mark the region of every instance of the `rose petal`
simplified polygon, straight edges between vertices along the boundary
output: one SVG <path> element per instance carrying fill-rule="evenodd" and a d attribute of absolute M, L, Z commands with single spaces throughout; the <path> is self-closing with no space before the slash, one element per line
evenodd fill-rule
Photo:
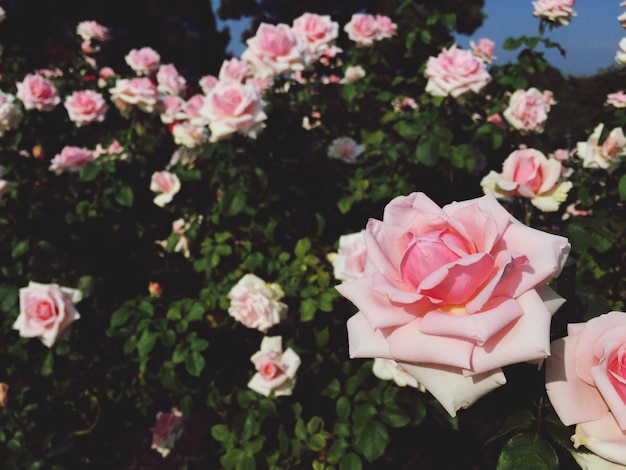
<path fill-rule="evenodd" d="M 347 320 L 347 325 L 349 348 L 349 353 L 351 358 L 371 358 L 375 357 L 391 359 L 392 357 L 389 350 L 389 346 L 383 334 L 380 330 L 374 330 L 369 324 L 365 316 L 360 311 Z"/>
<path fill-rule="evenodd" d="M 576 433 L 572 439 L 576 445 L 583 445 L 588 449 L 605 459 L 622 465 L 626 465 L 626 432 L 622 431 L 611 413 L 607 413 L 600 419 L 578 424 L 576 428 Z"/>
<path fill-rule="evenodd" d="M 612 351 L 618 347 L 620 343 L 608 341 L 603 341 L 605 348 L 602 358 L 598 365 L 590 369 L 590 373 L 600 394 L 608 406 L 615 419 L 622 430 L 626 431 L 626 405 L 609 379 L 608 363 L 608 359 Z"/>

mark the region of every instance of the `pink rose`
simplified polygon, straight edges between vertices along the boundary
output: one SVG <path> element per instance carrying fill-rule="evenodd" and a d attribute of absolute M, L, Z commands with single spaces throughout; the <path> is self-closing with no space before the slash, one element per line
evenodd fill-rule
<path fill-rule="evenodd" d="M 49 169 L 58 174 L 66 172 L 77 172 L 83 166 L 94 161 L 96 157 L 95 153 L 92 151 L 87 149 L 74 146 L 64 146 L 60 153 L 53 158 L 50 163 Z"/>
<path fill-rule="evenodd" d="M 80 302 L 82 296 L 79 290 L 60 286 L 56 284 L 41 284 L 30 281 L 28 286 L 19 290 L 20 312 L 12 328 L 18 330 L 21 337 L 38 337 L 46 347 L 51 347 L 58 339 L 65 339 L 69 336 L 71 323 L 81 317 L 73 304 Z"/>
<path fill-rule="evenodd" d="M 609 94 L 607 95 L 606 104 L 612 106 L 616 108 L 626 108 L 626 94 L 622 91 L 617 91 L 619 92 Z"/>
<path fill-rule="evenodd" d="M 570 248 L 566 238 L 539 231 L 517 221 L 499 204 L 493 195 L 451 204 L 440 208 L 422 192 L 395 198 L 385 208 L 382 221 L 370 219 L 365 234 L 367 257 L 364 276 L 341 284 L 335 288 L 358 307 L 359 312 L 347 321 L 350 357 L 394 359 L 439 400 L 445 409 L 454 416 L 459 408 L 466 408 L 483 395 L 506 382 L 501 367 L 525 361 L 537 362 L 549 355 L 550 326 L 551 316 L 563 301 L 546 283 L 561 272 Z"/>
<path fill-rule="evenodd" d="M 4 135 L 5 131 L 17 128 L 23 117 L 22 111 L 19 105 L 15 101 L 15 96 L 0 91 L 0 137 Z"/>
<path fill-rule="evenodd" d="M 575 0 L 539 0 L 531 2 L 534 8 L 533 15 L 540 18 L 556 24 L 567 25 L 573 16 L 577 16 L 573 8 L 575 4 Z"/>
<path fill-rule="evenodd" d="M 24 104 L 25 110 L 36 109 L 42 111 L 52 111 L 61 101 L 58 92 L 54 84 L 49 80 L 39 75 L 27 74 L 22 81 L 16 84 L 17 90 L 17 96 Z"/>
<path fill-rule="evenodd" d="M 218 74 L 219 80 L 223 80 L 230 79 L 238 81 L 243 83 L 250 74 L 250 68 L 249 64 L 236 58 L 232 58 L 229 60 L 225 60 L 222 65 Z"/>
<path fill-rule="evenodd" d="M 265 23 L 261 23 L 254 37 L 247 40 L 248 48 L 243 52 L 241 59 L 250 63 L 253 69 L 253 76 L 264 78 L 304 69 L 307 50 L 305 42 L 297 36 L 288 25 L 284 24 L 273 25 Z"/>
<path fill-rule="evenodd" d="M 228 312 L 233 318 L 249 328 L 255 328 L 264 333 L 272 326 L 280 322 L 286 315 L 287 305 L 279 301 L 285 295 L 278 283 L 267 283 L 256 275 L 250 273 L 243 276 L 233 288 L 229 291 L 228 296 L 231 302 Z"/>
<path fill-rule="evenodd" d="M 546 123 L 551 106 L 554 102 L 551 92 L 541 92 L 534 87 L 527 90 L 516 90 L 510 97 L 508 106 L 503 113 L 504 118 L 516 129 L 520 130 L 524 134 L 531 132 L 538 133 L 542 133 Z"/>
<path fill-rule="evenodd" d="M 172 234 L 178 236 L 178 239 L 173 249 L 174 252 L 181 252 L 186 258 L 190 258 L 190 253 L 188 240 L 185 235 L 185 232 L 190 228 L 190 224 L 183 219 L 179 218 L 172 222 Z M 169 245 L 167 240 L 164 240 L 156 242 L 165 248 Z"/>
<path fill-rule="evenodd" d="M 184 105 L 184 110 L 187 120 L 191 123 L 197 125 L 208 125 L 207 119 L 203 116 L 202 111 L 203 105 L 204 107 L 206 97 L 200 94 L 196 94 L 187 100 Z"/>
<path fill-rule="evenodd" d="M 136 78 L 132 79 L 117 79 L 114 87 L 109 90 L 111 95 L 111 100 L 122 113 L 126 114 L 131 108 L 136 107 L 146 112 L 153 112 L 158 103 L 158 92 L 155 84 L 148 78 Z"/>
<path fill-rule="evenodd" d="M 180 410 L 175 407 L 169 412 L 157 412 L 155 424 L 150 430 L 152 434 L 152 441 L 151 448 L 160 453 L 163 458 L 167 457 L 174 447 L 176 441 L 181 437 L 184 430 L 185 418 Z"/>
<path fill-rule="evenodd" d="M 354 83 L 364 77 L 365 77 L 366 73 L 362 66 L 348 66 L 345 71 L 344 76 L 340 83 Z"/>
<path fill-rule="evenodd" d="M 382 15 L 377 15 L 375 17 L 378 30 L 378 39 L 384 39 L 393 37 L 397 31 L 397 25 L 389 17 Z"/>
<path fill-rule="evenodd" d="M 186 119 L 185 105 L 186 103 L 184 99 L 178 96 L 172 95 L 165 95 L 161 97 L 160 120 L 165 124 L 169 124 Z"/>
<path fill-rule="evenodd" d="M 264 337 L 261 343 L 260 349 L 251 357 L 251 361 L 254 365 L 257 372 L 248 383 L 248 387 L 256 392 L 268 397 L 272 392 L 277 396 L 286 396 L 291 395 L 296 381 L 296 373 L 300 365 L 301 361 L 297 354 L 293 349 L 289 348 L 283 352 L 282 345 L 282 339 L 279 335 L 275 337 Z"/>
<path fill-rule="evenodd" d="M 149 75 L 154 72 L 159 68 L 161 58 L 159 54 L 153 49 L 149 47 L 145 47 L 138 49 L 131 49 L 125 57 L 126 63 L 139 75 Z"/>
<path fill-rule="evenodd" d="M 562 172 L 562 165 L 560 161 L 554 158 L 550 159 L 538 150 L 526 148 L 512 152 L 503 163 L 503 171 L 499 174 L 493 171 L 483 178 L 481 185 L 485 193 L 492 190 L 497 198 L 505 198 L 515 196 L 528 198 L 533 205 L 544 212 L 553 212 L 558 210 L 559 204 L 566 200 L 568 192 L 573 186 L 571 182 L 559 182 Z"/>
<path fill-rule="evenodd" d="M 471 92 L 478 93 L 491 79 L 483 61 L 473 55 L 471 51 L 459 49 L 454 45 L 449 49 L 443 49 L 439 55 L 428 59 L 424 75 L 428 80 L 425 91 L 434 96 L 450 96 L 457 98 Z"/>
<path fill-rule="evenodd" d="M 76 28 L 76 34 L 81 37 L 82 41 L 89 41 L 96 40 L 102 42 L 106 42 L 109 38 L 109 29 L 95 21 L 83 21 L 79 22 Z"/>
<path fill-rule="evenodd" d="M 606 460 L 626 466 L 626 313 L 615 311 L 598 316 L 584 323 L 568 324 L 568 336 L 552 342 L 552 356 L 546 360 L 546 389 L 550 400 L 561 421 L 568 426 L 576 423 L 576 431 L 572 439 L 576 448 L 582 445 Z"/>
<path fill-rule="evenodd" d="M 333 140 L 327 151 L 327 155 L 331 158 L 338 159 L 348 163 L 356 163 L 358 158 L 365 150 L 365 146 L 357 144 L 355 140 L 349 137 L 340 137 Z"/>
<path fill-rule="evenodd" d="M 159 67 L 156 76 L 158 91 L 169 95 L 180 96 L 184 93 L 186 86 L 186 79 L 181 75 L 173 64 L 165 64 L 160 66 Z"/>
<path fill-rule="evenodd" d="M 106 102 L 100 93 L 90 90 L 81 90 L 74 92 L 65 99 L 64 105 L 68 113 L 70 120 L 75 123 L 77 128 L 94 122 L 100 122 L 104 121 L 107 108 Z"/>
<path fill-rule="evenodd" d="M 339 26 L 337 22 L 332 21 L 330 15 L 320 15 L 312 13 L 305 13 L 293 21 L 292 29 L 294 33 L 303 39 L 308 43 L 310 50 L 313 55 L 318 56 L 332 45 L 337 38 Z"/>
<path fill-rule="evenodd" d="M 263 110 L 264 104 L 259 95 L 252 86 L 232 80 L 219 81 L 206 98 L 204 105 L 201 111 L 208 121 L 211 132 L 211 141 L 215 142 L 225 138 L 237 132 L 252 138 L 256 138 L 258 134 L 265 126 L 266 115 Z"/>
<path fill-rule="evenodd" d="M 352 16 L 350 21 L 344 26 L 344 30 L 348 35 L 349 39 L 355 42 L 359 46 L 369 46 L 373 45 L 374 41 L 378 40 L 379 31 L 378 24 L 375 17 L 369 14 L 355 13 Z"/>
<path fill-rule="evenodd" d="M 476 42 L 470 40 L 470 46 L 474 55 L 489 63 L 496 59 L 495 54 L 495 43 L 487 38 L 481 38 Z"/>
<path fill-rule="evenodd" d="M 364 237 L 365 231 L 361 231 L 354 233 L 340 236 L 339 241 L 339 248 L 337 253 L 330 253 L 328 257 L 333 266 L 335 280 L 346 281 L 361 278 L 365 269 L 366 253 L 365 239 Z"/>
<path fill-rule="evenodd" d="M 198 147 L 208 142 L 209 140 L 209 130 L 204 126 L 195 125 L 189 122 L 181 122 L 174 125 L 172 129 L 172 133 L 175 143 L 190 149 Z"/>
<path fill-rule="evenodd" d="M 158 194 L 156 195 L 153 202 L 160 207 L 163 207 L 171 201 L 175 195 L 180 191 L 181 185 L 180 181 L 176 174 L 166 171 L 154 172 L 151 178 L 150 190 Z"/>
<path fill-rule="evenodd" d="M 603 124 L 598 124 L 586 142 L 578 142 L 576 152 L 577 156 L 583 160 L 583 167 L 588 168 L 600 168 L 611 172 L 620 164 L 620 157 L 626 156 L 626 138 L 621 127 L 617 127 L 611 130 L 604 142 L 600 145 L 600 140 L 604 126 Z"/>
<path fill-rule="evenodd" d="M 207 75 L 200 78 L 199 83 L 200 87 L 202 91 L 205 95 L 208 95 L 212 89 L 216 86 L 219 81 L 217 77 L 211 75 Z"/>

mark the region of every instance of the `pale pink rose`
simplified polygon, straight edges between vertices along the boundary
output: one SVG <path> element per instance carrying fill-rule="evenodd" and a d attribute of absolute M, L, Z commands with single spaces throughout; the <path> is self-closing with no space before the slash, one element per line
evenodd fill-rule
<path fill-rule="evenodd" d="M 529 198 L 532 205 L 545 212 L 553 212 L 558 210 L 560 204 L 566 200 L 569 191 L 573 185 L 568 181 L 563 182 L 559 181 L 562 174 L 562 165 L 559 160 L 547 158 L 544 154 L 535 149 L 527 148 L 512 152 L 503 163 L 503 172 L 498 174 L 494 170 L 482 179 L 481 185 L 485 193 L 492 191 L 497 198 L 520 197 Z"/>
<path fill-rule="evenodd" d="M 272 326 L 279 323 L 285 317 L 287 310 L 287 305 L 279 301 L 285 294 L 278 283 L 267 283 L 256 275 L 250 273 L 243 276 L 229 292 L 227 296 L 231 301 L 228 310 L 229 315 L 247 327 L 257 329 L 264 333 Z"/>
<path fill-rule="evenodd" d="M 111 95 L 111 100 L 120 111 L 124 114 L 134 107 L 136 107 L 146 112 L 153 112 L 159 103 L 157 86 L 148 78 L 134 78 L 132 79 L 117 79 L 114 87 L 109 90 Z"/>
<path fill-rule="evenodd" d="M 375 41 L 379 39 L 379 27 L 375 17 L 370 14 L 355 13 L 352 16 L 350 21 L 344 26 L 344 30 L 348 35 L 349 39 L 355 42 L 359 46 L 371 46 Z"/>
<path fill-rule="evenodd" d="M 393 380 L 397 386 L 403 387 L 410 386 L 424 392 L 426 391 L 425 387 L 417 382 L 417 380 L 410 374 L 397 362 L 390 359 L 374 358 L 374 362 L 372 367 L 372 371 L 375 376 L 382 380 Z"/>
<path fill-rule="evenodd" d="M 472 92 L 477 94 L 492 79 L 487 71 L 484 62 L 467 50 L 458 49 L 454 44 L 450 49 L 443 49 L 439 55 L 428 59 L 424 75 L 428 80 L 425 91 L 434 96 L 450 96 L 457 98 Z"/>
<path fill-rule="evenodd" d="M 204 126 L 198 126 L 188 122 L 181 122 L 174 125 L 172 129 L 172 133 L 175 143 L 191 149 L 196 148 L 208 142 L 209 140 L 209 130 Z"/>
<path fill-rule="evenodd" d="M 186 103 L 184 99 L 175 95 L 163 95 L 160 100 L 161 104 L 160 111 L 160 120 L 165 124 L 169 124 L 186 119 L 187 115 L 185 111 L 185 107 Z"/>
<path fill-rule="evenodd" d="M 180 191 L 181 185 L 180 181 L 176 174 L 166 171 L 154 172 L 151 178 L 150 190 L 158 194 L 153 201 L 158 207 L 163 207 L 171 201 L 175 195 Z"/>
<path fill-rule="evenodd" d="M 223 80 L 230 79 L 238 81 L 243 83 L 247 77 L 251 75 L 251 72 L 249 64 L 236 58 L 232 58 L 229 60 L 225 60 L 222 65 L 219 72 L 218 76 L 219 80 Z"/>
<path fill-rule="evenodd" d="M 325 51 L 332 46 L 338 35 L 339 26 L 337 22 L 332 21 L 330 15 L 321 15 L 313 13 L 305 13 L 294 20 L 292 26 L 294 33 L 303 39 L 308 43 L 310 51 L 314 56 L 318 57 Z"/>
<path fill-rule="evenodd" d="M 173 64 L 165 64 L 159 66 L 156 76 L 158 91 L 169 95 L 182 96 L 186 88 L 186 81 Z"/>
<path fill-rule="evenodd" d="M 190 224 L 183 219 L 179 218 L 172 222 L 172 234 L 178 236 L 176 243 L 173 249 L 174 252 L 181 252 L 186 258 L 190 258 L 189 242 L 184 233 L 190 228 Z M 166 249 L 168 243 L 167 240 L 158 242 Z"/>
<path fill-rule="evenodd" d="M 131 49 L 125 57 L 125 61 L 131 68 L 134 71 L 139 75 L 149 75 L 157 71 L 160 65 L 161 57 L 155 50 L 149 47 L 144 47 L 139 49 Z"/>
<path fill-rule="evenodd" d="M 79 22 L 76 28 L 76 34 L 81 37 L 82 41 L 90 41 L 94 40 L 102 42 L 106 42 L 109 38 L 109 29 L 95 21 L 83 21 Z"/>
<path fill-rule="evenodd" d="M 125 152 L 125 148 L 120 144 L 118 140 L 114 140 L 109 146 L 105 148 L 99 142 L 96 146 L 94 153 L 94 158 L 98 158 L 104 155 L 115 155 L 117 159 L 124 160 L 129 159 L 129 153 Z"/>
<path fill-rule="evenodd" d="M 612 106 L 616 108 L 626 108 L 626 94 L 622 91 L 617 91 L 619 92 L 609 94 L 607 95 L 606 104 Z"/>
<path fill-rule="evenodd" d="M 96 157 L 95 153 L 91 150 L 74 146 L 64 146 L 60 153 L 53 158 L 50 163 L 49 169 L 58 174 L 66 172 L 77 172 L 83 166 L 94 161 Z"/>
<path fill-rule="evenodd" d="M 196 94 L 187 100 L 184 105 L 184 110 L 187 120 L 191 123 L 195 125 L 208 125 L 207 119 L 202 115 L 202 109 L 204 105 L 206 97 L 200 94 Z"/>
<path fill-rule="evenodd" d="M 212 75 L 207 75 L 200 78 L 199 83 L 200 87 L 202 91 L 205 95 L 208 95 L 212 89 L 216 86 L 219 81 L 218 78 Z"/>
<path fill-rule="evenodd" d="M 546 123 L 551 106 L 554 102 L 551 93 L 541 92 L 537 89 L 533 87 L 526 90 L 521 89 L 514 92 L 510 97 L 508 106 L 503 113 L 504 118 L 508 121 L 510 125 L 524 134 L 532 132 L 537 133 L 542 133 Z"/>
<path fill-rule="evenodd" d="M 486 121 L 495 125 L 500 128 L 504 129 L 506 126 L 503 121 L 503 119 L 500 113 L 496 113 L 489 115 L 486 119 Z"/>
<path fill-rule="evenodd" d="M 619 45 L 620 50 L 616 53 L 615 60 L 616 62 L 620 64 L 626 64 L 626 37 L 620 40 Z"/>
<path fill-rule="evenodd" d="M 184 430 L 185 418 L 180 410 L 175 407 L 169 412 L 157 412 L 155 424 L 150 430 L 152 434 L 152 441 L 151 448 L 160 453 L 163 458 L 167 457 L 173 449 L 176 442 L 182 435 Z"/>
<path fill-rule="evenodd" d="M 99 88 L 105 88 L 107 85 L 107 81 L 111 78 L 115 77 L 116 75 L 114 71 L 111 67 L 103 67 L 103 68 L 99 70 L 97 84 Z"/>
<path fill-rule="evenodd" d="M 608 136 L 601 145 L 600 140 L 604 126 L 603 124 L 598 124 L 586 142 L 577 142 L 576 155 L 583 160 L 583 167 L 588 168 L 597 168 L 604 169 L 611 172 L 618 166 L 621 160 L 626 154 L 626 137 L 623 132 L 621 127 L 617 127 L 611 130 Z"/>
<path fill-rule="evenodd" d="M 491 194 L 475 199 L 453 203 L 440 208 L 422 192 L 395 198 L 385 208 L 382 221 L 369 219 L 365 235 L 367 257 L 364 277 L 337 285 L 336 289 L 360 310 L 347 323 L 350 356 L 354 358 L 378 358 L 394 359 L 435 397 L 453 417 L 459 408 L 466 408 L 482 396 L 507 382 L 501 367 L 522 362 L 537 363 L 549 355 L 551 316 L 564 301 L 546 284 L 561 272 L 570 248 L 568 239 L 531 228 L 514 219 Z"/>
<path fill-rule="evenodd" d="M 495 43 L 487 38 L 480 38 L 475 42 L 470 40 L 470 46 L 474 55 L 489 63 L 496 59 L 495 52 Z"/>
<path fill-rule="evenodd" d="M 577 14 L 573 9 L 576 0 L 539 0 L 531 2 L 534 8 L 533 15 L 540 18 L 555 24 L 565 25 L 569 24 L 569 21 Z"/>
<path fill-rule="evenodd" d="M 19 290 L 20 313 L 12 328 L 18 330 L 21 337 L 29 338 L 36 337 L 40 339 L 44 345 L 50 348 L 58 339 L 68 339 L 70 332 L 70 325 L 81 316 L 74 305 L 82 299 L 81 291 L 53 284 L 42 284 L 30 281 L 28 286 Z"/>
<path fill-rule="evenodd" d="M 261 343 L 260 349 L 251 357 L 251 361 L 254 365 L 257 372 L 248 383 L 248 387 L 256 392 L 265 396 L 269 396 L 272 392 L 277 396 L 286 396 L 291 395 L 296 382 L 296 373 L 301 363 L 299 356 L 290 348 L 284 351 L 282 347 L 282 337 L 276 336 L 274 337 L 264 337 Z"/>
<path fill-rule="evenodd" d="M 2 197 L 13 189 L 17 187 L 17 184 L 13 182 L 8 181 L 2 178 L 4 173 L 4 167 L 0 165 L 0 198 L 3 198 Z"/>
<path fill-rule="evenodd" d="M 340 137 L 333 140 L 327 150 L 327 155 L 331 158 L 338 159 L 348 163 L 356 163 L 359 157 L 365 150 L 365 145 L 359 144 L 353 139 L 349 137 Z"/>
<path fill-rule="evenodd" d="M 362 66 L 348 66 L 345 71 L 343 79 L 340 80 L 341 83 L 354 83 L 364 77 L 365 77 L 366 73 Z"/>
<path fill-rule="evenodd" d="M 410 110 L 408 109 L 414 110 L 418 109 L 418 105 L 416 101 L 410 97 L 406 96 L 401 99 L 395 99 L 391 102 L 394 112 L 400 112 L 404 110 Z"/>
<path fill-rule="evenodd" d="M 625 12 L 621 14 L 617 17 L 617 19 L 621 26 L 621 27 L 626 29 L 626 12 Z"/>
<path fill-rule="evenodd" d="M 284 24 L 273 25 L 265 23 L 260 23 L 255 36 L 246 41 L 248 47 L 241 56 L 242 60 L 250 63 L 254 77 L 264 78 L 304 69 L 308 49 L 305 42 L 297 36 L 288 25 Z"/>
<path fill-rule="evenodd" d="M 218 83 L 211 91 L 206 98 L 201 112 L 208 121 L 211 132 L 211 141 L 215 142 L 228 137 L 235 133 L 239 133 L 255 139 L 258 134 L 265 126 L 266 115 L 263 110 L 264 104 L 259 95 L 252 86 L 233 80 L 225 80 Z"/>
<path fill-rule="evenodd" d="M 393 37 L 397 31 L 397 25 L 389 17 L 382 15 L 377 15 L 375 17 L 378 30 L 378 39 L 384 39 Z"/>
<path fill-rule="evenodd" d="M 7 131 L 17 128 L 23 117 L 23 113 L 21 108 L 15 100 L 15 96 L 0 91 L 0 138 Z"/>
<path fill-rule="evenodd" d="M 51 81 L 39 75 L 31 74 L 27 74 L 21 82 L 16 82 L 17 91 L 16 95 L 23 103 L 26 110 L 35 109 L 42 111 L 52 111 L 61 101 L 57 89 Z"/>
<path fill-rule="evenodd" d="M 253 77 L 246 80 L 245 84 L 252 86 L 259 96 L 263 97 L 266 91 L 272 86 L 273 82 L 273 77 Z"/>
<path fill-rule="evenodd" d="M 553 156 L 556 160 L 561 161 L 561 162 L 569 159 L 570 155 L 568 151 L 565 149 L 558 149 L 554 151 Z"/>
<path fill-rule="evenodd" d="M 362 231 L 354 233 L 340 236 L 339 241 L 338 253 L 329 253 L 328 258 L 333 266 L 334 276 L 336 280 L 347 281 L 362 277 L 365 268 L 366 254 L 365 238 L 364 237 L 365 231 Z"/>
<path fill-rule="evenodd" d="M 107 109 L 107 105 L 104 99 L 100 93 L 90 90 L 81 90 L 74 92 L 65 99 L 64 105 L 68 113 L 69 118 L 78 127 L 80 127 L 95 122 L 100 122 L 104 121 Z"/>
<path fill-rule="evenodd" d="M 585 323 L 568 324 L 568 336 L 552 342 L 552 356 L 546 360 L 546 389 L 550 400 L 559 418 L 567 426 L 576 424 L 576 430 L 572 440 L 576 449 L 581 445 L 610 462 L 626 465 L 626 313 L 615 311 L 593 318 Z"/>

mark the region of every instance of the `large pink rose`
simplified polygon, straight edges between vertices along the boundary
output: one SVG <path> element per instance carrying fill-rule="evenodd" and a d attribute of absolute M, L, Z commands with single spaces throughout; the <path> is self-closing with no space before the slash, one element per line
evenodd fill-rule
<path fill-rule="evenodd" d="M 542 92 L 535 88 L 531 88 L 527 90 L 516 90 L 510 97 L 508 106 L 503 113 L 506 120 L 515 128 L 524 133 L 534 132 L 539 133 L 543 132 L 551 106 L 554 102 L 551 92 Z"/>
<path fill-rule="evenodd" d="M 367 259 L 363 277 L 340 284 L 336 289 L 360 309 L 348 322 L 350 357 L 394 359 L 431 392 L 452 416 L 460 408 L 466 408 L 483 395 L 506 382 L 501 367 L 520 362 L 538 362 L 549 355 L 549 339 L 551 316 L 563 301 L 545 284 L 560 273 L 570 248 L 567 239 L 528 227 L 516 220 L 500 205 L 492 194 L 440 208 L 422 192 L 393 199 L 385 209 L 382 221 L 370 219 L 365 232 Z"/>
<path fill-rule="evenodd" d="M 237 132 L 250 137 L 255 138 L 265 126 L 266 115 L 263 110 L 264 104 L 256 90 L 251 86 L 231 79 L 219 82 L 210 92 L 206 98 L 201 112 L 208 120 L 211 133 L 211 140 L 215 141 L 223 139 Z"/>
<path fill-rule="evenodd" d="M 54 84 L 49 80 L 39 75 L 31 74 L 27 74 L 22 81 L 16 84 L 17 90 L 17 96 L 24 104 L 25 109 L 36 109 L 42 111 L 50 111 L 56 107 L 61 101 L 57 90 Z"/>
<path fill-rule="evenodd" d="M 577 424 L 575 434 L 572 438 L 575 447 L 582 445 L 603 458 L 622 465 L 626 465 L 626 313 L 614 311 L 589 320 L 585 323 L 568 324 L 568 336 L 552 342 L 552 356 L 546 361 L 546 389 L 551 402 L 557 414 L 565 425 Z"/>
<path fill-rule="evenodd" d="M 305 13 L 293 21 L 292 29 L 295 33 L 306 41 L 309 45 L 311 53 L 315 55 L 319 55 L 331 46 L 338 37 L 338 23 L 331 20 L 330 15 L 320 15 L 312 13 Z"/>
<path fill-rule="evenodd" d="M 164 64 L 159 67 L 156 76 L 158 91 L 169 95 L 182 96 L 186 88 L 186 80 L 179 72 L 173 64 Z"/>
<path fill-rule="evenodd" d="M 20 312 L 13 326 L 23 338 L 38 337 L 47 347 L 51 347 L 58 339 L 66 339 L 70 332 L 70 324 L 81 317 L 73 304 L 80 302 L 82 296 L 79 290 L 63 287 L 56 284 L 43 284 L 30 282 L 28 286 L 19 290 Z"/>
<path fill-rule="evenodd" d="M 231 302 L 228 312 L 232 317 L 248 328 L 255 328 L 265 333 L 270 327 L 280 322 L 285 316 L 287 309 L 287 305 L 279 301 L 285 295 L 278 283 L 267 283 L 262 279 L 252 273 L 248 273 L 242 277 L 236 285 L 229 291 L 228 296 Z"/>
<path fill-rule="evenodd" d="M 161 57 L 155 50 L 149 47 L 145 47 L 138 49 L 131 49 L 125 57 L 126 63 L 139 75 L 149 75 L 154 72 L 156 72 L 160 65 Z"/>
<path fill-rule="evenodd" d="M 487 71 L 484 61 L 475 56 L 471 51 L 459 49 L 454 44 L 451 48 L 442 50 L 438 57 L 429 57 L 424 75 L 428 80 L 425 91 L 434 96 L 451 96 L 457 98 L 471 92 L 477 93 L 492 79 Z"/>
<path fill-rule="evenodd" d="M 68 113 L 69 119 L 79 127 L 95 122 L 103 122 L 107 109 L 106 102 L 100 93 L 90 90 L 82 90 L 74 92 L 66 98 L 64 105 Z"/>
<path fill-rule="evenodd" d="M 157 87 L 149 78 L 142 77 L 131 79 L 117 79 L 114 87 L 110 89 L 111 99 L 118 109 L 124 114 L 128 113 L 132 107 L 136 107 L 146 112 L 153 112 L 159 102 Z"/>
<path fill-rule="evenodd" d="M 575 4 L 575 0 L 539 0 L 532 2 L 534 9 L 533 15 L 553 23 L 563 25 L 567 25 L 573 16 L 577 16 L 573 8 Z"/>

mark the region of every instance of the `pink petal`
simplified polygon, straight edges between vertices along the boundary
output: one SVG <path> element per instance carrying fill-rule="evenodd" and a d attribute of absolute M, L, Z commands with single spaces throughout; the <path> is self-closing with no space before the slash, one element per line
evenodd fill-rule
<path fill-rule="evenodd" d="M 615 348 L 619 347 L 619 344 L 605 344 L 605 349 L 603 358 L 597 366 L 591 368 L 590 373 L 600 394 L 608 406 L 615 419 L 622 430 L 626 431 L 626 405 L 609 379 L 609 373 L 607 368 L 609 355 Z"/>
<path fill-rule="evenodd" d="M 378 330 L 373 330 L 370 326 L 366 318 L 360 312 L 349 318 L 347 322 L 349 349 L 350 358 L 384 358 L 391 359 L 388 344 L 383 334 Z"/>
<path fill-rule="evenodd" d="M 402 281 L 401 275 L 399 269 L 402 258 L 408 242 L 408 237 L 406 231 L 396 226 L 384 223 L 375 219 L 369 219 L 364 236 L 368 261 L 374 265 L 384 276 L 398 282 Z"/>
<path fill-rule="evenodd" d="M 573 439 L 578 438 L 587 449 L 610 462 L 617 463 L 610 467 L 611 470 L 623 469 L 626 464 L 626 433 L 618 425 L 611 413 L 606 413 L 601 419 L 587 422 L 581 423 L 576 427 L 576 434 Z M 604 461 L 606 467 L 601 468 L 608 468 L 608 462 Z"/>
<path fill-rule="evenodd" d="M 410 220 L 417 214 L 423 214 L 432 219 L 436 217 L 446 218 L 441 208 L 422 192 L 416 192 L 406 196 L 400 196 L 393 199 L 385 208 L 383 218 L 384 223 L 401 227 L 405 227 Z"/>
<path fill-rule="evenodd" d="M 443 211 L 450 216 L 450 218 L 455 219 L 457 212 L 475 204 L 477 204 L 481 210 L 489 214 L 490 218 L 496 225 L 497 229 L 497 233 L 502 234 L 513 220 L 515 220 L 497 200 L 491 192 L 481 197 L 458 202 L 454 202 L 443 207 Z"/>
<path fill-rule="evenodd" d="M 450 220 L 450 225 L 452 226 L 465 236 L 465 238 L 472 241 L 477 252 L 482 252 L 489 253 L 500 236 L 496 222 L 490 217 L 488 213 L 481 209 L 478 204 L 472 205 L 460 208 L 454 212 L 454 218 Z"/>

